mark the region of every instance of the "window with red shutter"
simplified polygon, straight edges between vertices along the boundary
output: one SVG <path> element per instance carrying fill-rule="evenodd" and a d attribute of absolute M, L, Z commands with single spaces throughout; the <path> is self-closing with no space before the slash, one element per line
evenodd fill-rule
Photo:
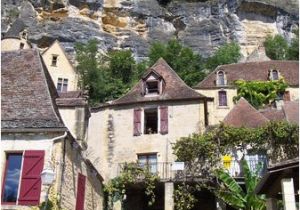
<path fill-rule="evenodd" d="M 84 210 L 84 205 L 85 189 L 86 177 L 83 175 L 79 173 L 78 176 L 77 191 L 76 204 L 76 208 L 74 209 L 79 210 Z"/>
<path fill-rule="evenodd" d="M 40 175 L 43 169 L 44 163 L 44 156 L 45 152 L 44 151 L 36 150 L 31 150 L 29 151 L 25 151 L 24 156 L 21 181 L 20 192 L 18 202 L 18 204 L 23 205 L 37 205 L 39 204 L 41 189 L 41 179 Z"/>
<path fill-rule="evenodd" d="M 141 135 L 141 109 L 134 109 L 134 129 L 133 134 L 134 136 L 138 136 Z"/>
<path fill-rule="evenodd" d="M 227 106 L 227 98 L 226 91 L 220 91 L 218 92 L 219 100 L 219 106 Z"/>
<path fill-rule="evenodd" d="M 168 132 L 168 108 L 167 106 L 164 106 L 160 107 L 160 133 L 163 134 L 167 134 Z"/>

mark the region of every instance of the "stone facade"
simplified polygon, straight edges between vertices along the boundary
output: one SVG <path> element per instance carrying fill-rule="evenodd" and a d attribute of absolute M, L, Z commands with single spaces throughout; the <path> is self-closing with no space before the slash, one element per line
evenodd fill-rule
<path fill-rule="evenodd" d="M 70 91 L 74 91 L 78 90 L 78 76 L 76 72 L 65 53 L 64 50 L 57 40 L 49 47 L 49 48 L 42 53 L 43 60 L 46 65 L 54 84 L 55 84 L 56 88 L 58 88 L 59 78 L 61 79 L 61 87 L 59 91 L 63 92 Z M 65 79 L 67 79 L 67 88 L 63 90 L 63 84 Z"/>
<path fill-rule="evenodd" d="M 23 47 L 22 49 L 28 49 L 32 47 L 28 44 L 27 40 L 23 39 L 13 38 L 6 38 L 2 40 L 1 41 L 1 50 L 2 52 L 7 51 L 20 50 L 21 48 L 21 45 L 23 45 Z"/>

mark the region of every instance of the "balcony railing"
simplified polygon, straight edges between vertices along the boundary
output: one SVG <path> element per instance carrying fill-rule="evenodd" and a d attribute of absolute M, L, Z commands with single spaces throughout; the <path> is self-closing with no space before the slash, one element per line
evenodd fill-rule
<path fill-rule="evenodd" d="M 174 170 L 174 163 L 170 162 L 156 162 L 158 163 L 140 164 L 136 163 L 135 167 L 143 169 L 147 168 L 151 173 L 155 174 L 159 177 L 161 181 L 179 180 L 188 179 L 192 177 L 195 178 L 200 177 L 204 178 L 211 175 L 207 174 L 201 174 L 194 171 L 193 173 L 187 163 L 185 165 L 183 170 Z M 232 160 L 229 165 L 228 163 L 223 166 L 229 173 L 232 177 L 243 177 L 241 162 L 242 161 Z M 267 166 L 267 159 L 261 160 L 247 160 L 250 170 L 254 172 L 258 170 L 258 174 L 261 176 L 266 172 Z M 118 165 L 117 175 L 120 175 L 122 171 L 128 169 L 128 163 L 122 163 Z M 259 171 L 258 169 L 259 166 Z"/>

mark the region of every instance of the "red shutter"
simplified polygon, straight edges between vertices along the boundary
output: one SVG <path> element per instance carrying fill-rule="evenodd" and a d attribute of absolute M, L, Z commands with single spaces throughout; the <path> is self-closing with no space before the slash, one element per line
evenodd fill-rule
<path fill-rule="evenodd" d="M 163 134 L 167 134 L 168 132 L 168 108 L 167 106 L 164 106 L 160 107 L 160 133 Z"/>
<path fill-rule="evenodd" d="M 141 135 L 141 109 L 134 109 L 134 136 L 137 136 Z"/>
<path fill-rule="evenodd" d="M 18 204 L 23 205 L 39 205 L 40 196 L 41 190 L 41 179 L 40 175 L 43 169 L 44 163 L 44 156 L 45 152 L 44 151 L 36 150 L 28 150 L 30 151 L 25 151 L 24 156 L 22 171 L 21 185 L 19 198 L 18 200 Z"/>
<path fill-rule="evenodd" d="M 84 210 L 84 203 L 85 193 L 85 189 L 86 177 L 83 175 L 79 173 L 78 176 L 77 192 L 76 205 L 76 210 Z"/>

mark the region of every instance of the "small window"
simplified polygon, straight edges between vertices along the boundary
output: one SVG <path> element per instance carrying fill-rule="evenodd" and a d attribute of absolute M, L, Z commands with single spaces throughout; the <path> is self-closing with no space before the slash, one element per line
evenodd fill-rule
<path fill-rule="evenodd" d="M 18 193 L 20 182 L 19 184 L 21 172 L 22 156 L 21 152 L 18 154 L 7 154 L 6 162 L 6 166 L 4 176 L 3 186 L 2 197 L 2 202 L 5 203 L 16 203 L 18 198 Z"/>
<path fill-rule="evenodd" d="M 220 91 L 218 92 L 219 102 L 219 106 L 227 106 L 227 96 L 226 91 Z"/>
<path fill-rule="evenodd" d="M 153 108 L 155 109 L 145 109 L 144 112 L 144 134 L 156 134 L 158 131 L 158 113 L 157 108 Z"/>
<path fill-rule="evenodd" d="M 58 78 L 57 87 L 57 91 L 60 92 L 67 92 L 68 84 L 68 79 Z"/>
<path fill-rule="evenodd" d="M 20 49 L 24 49 L 24 45 L 25 47 L 24 43 L 20 43 Z"/>
<path fill-rule="evenodd" d="M 25 31 L 23 32 L 22 33 L 22 38 L 25 39 L 27 38 L 27 32 Z"/>
<path fill-rule="evenodd" d="M 224 86 L 225 85 L 225 81 L 224 72 L 223 71 L 219 71 L 217 75 L 218 78 L 217 79 L 218 83 L 217 81 L 217 85 Z"/>
<path fill-rule="evenodd" d="M 278 80 L 279 78 L 278 71 L 276 70 L 272 70 L 272 80 Z"/>
<path fill-rule="evenodd" d="M 52 61 L 51 65 L 53 66 L 57 66 L 57 62 L 58 56 L 56 55 L 52 55 Z"/>
<path fill-rule="evenodd" d="M 146 84 L 146 94 L 159 94 L 159 81 L 155 80 L 157 81 L 147 81 Z"/>
<path fill-rule="evenodd" d="M 142 155 L 138 155 L 138 163 L 140 167 L 150 169 L 148 170 L 152 173 L 157 173 L 157 155 L 155 154 L 140 154 Z"/>

